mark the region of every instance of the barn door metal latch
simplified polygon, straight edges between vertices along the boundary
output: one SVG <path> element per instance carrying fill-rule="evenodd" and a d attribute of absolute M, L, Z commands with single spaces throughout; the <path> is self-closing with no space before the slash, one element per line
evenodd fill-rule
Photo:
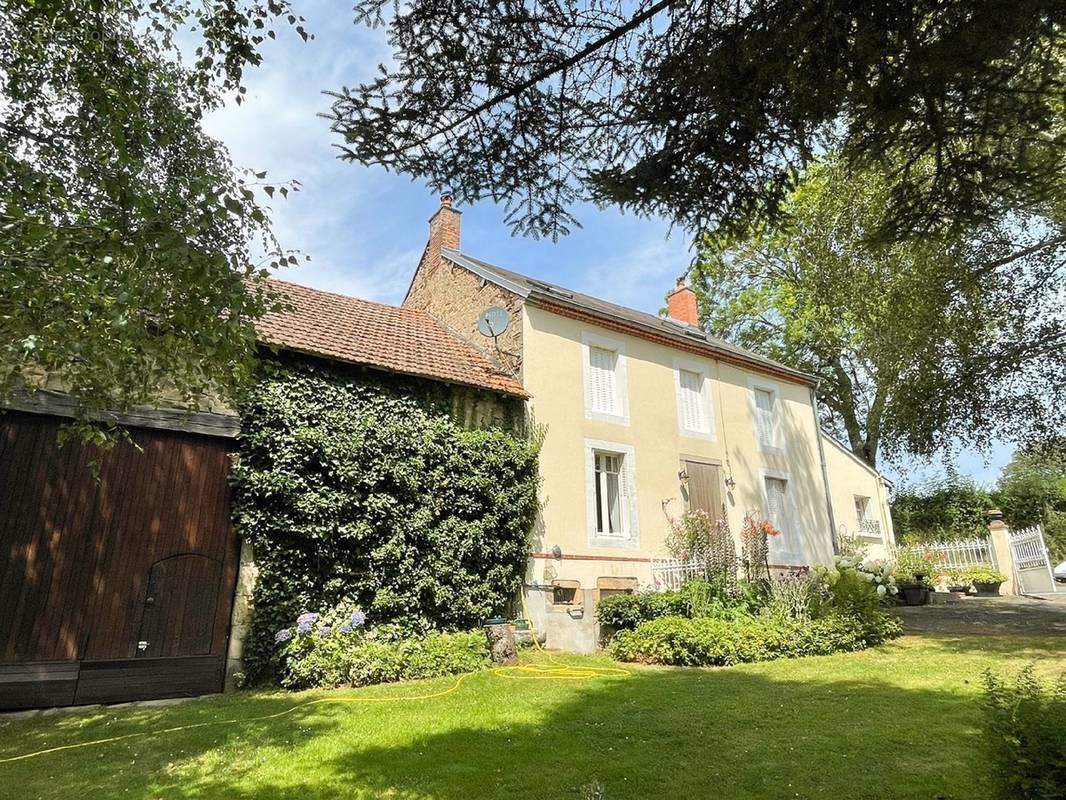
<path fill-rule="evenodd" d="M 137 646 L 138 651 L 144 651 L 148 648 L 149 642 L 141 640 L 143 641 L 138 641 Z"/>

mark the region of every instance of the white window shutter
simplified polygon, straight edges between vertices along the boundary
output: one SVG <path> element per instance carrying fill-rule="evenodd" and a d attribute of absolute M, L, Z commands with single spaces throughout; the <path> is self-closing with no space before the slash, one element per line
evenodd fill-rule
<path fill-rule="evenodd" d="M 756 424 L 759 443 L 766 446 L 774 446 L 775 440 L 774 398 L 772 392 L 759 388 L 754 389 L 756 405 Z"/>
<path fill-rule="evenodd" d="M 589 351 L 590 393 L 590 406 L 591 410 L 604 413 L 617 413 L 615 384 L 616 380 L 616 369 L 617 357 L 616 353 L 605 348 L 590 346 Z"/>
<path fill-rule="evenodd" d="M 687 430 L 704 432 L 707 428 L 702 393 L 703 376 L 699 373 L 682 369 L 679 372 L 679 383 L 681 418 L 682 427 Z"/>

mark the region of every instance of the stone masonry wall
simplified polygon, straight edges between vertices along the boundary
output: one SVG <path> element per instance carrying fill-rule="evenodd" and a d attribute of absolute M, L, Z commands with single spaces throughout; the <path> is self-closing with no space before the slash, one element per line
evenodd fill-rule
<path fill-rule="evenodd" d="M 522 328 L 522 298 L 492 283 L 487 282 L 465 269 L 445 259 L 435 266 L 425 257 L 417 270 L 403 305 L 424 310 L 502 367 L 521 378 Z M 507 310 L 511 316 L 511 322 L 505 332 L 494 340 L 479 333 L 477 325 L 479 314 L 491 306 L 499 306 Z"/>

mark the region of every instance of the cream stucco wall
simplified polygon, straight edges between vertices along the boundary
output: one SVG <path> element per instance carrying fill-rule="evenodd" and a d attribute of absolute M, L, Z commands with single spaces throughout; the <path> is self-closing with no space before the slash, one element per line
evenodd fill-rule
<path fill-rule="evenodd" d="M 863 535 L 862 540 L 867 547 L 869 556 L 873 558 L 889 558 L 891 554 L 893 531 L 886 484 L 879 474 L 863 463 L 832 437 L 823 435 L 823 445 L 828 469 L 833 511 L 838 533 L 858 535 L 858 517 L 855 505 L 856 496 L 870 497 L 869 515 L 880 523 L 881 536 Z"/>
<path fill-rule="evenodd" d="M 667 557 L 664 547 L 669 514 L 678 515 L 684 508 L 679 471 L 685 456 L 721 463 L 722 479 L 731 474 L 737 485 L 730 493 L 721 488 L 730 527 L 736 535 L 747 512 L 765 512 L 764 476 L 769 473 L 789 480 L 790 518 L 802 544 L 802 553 L 793 563 L 814 564 L 832 559 L 831 529 L 809 386 L 772 378 L 653 342 L 561 316 L 526 304 L 523 310 L 524 385 L 532 393 L 531 410 L 537 422 L 547 427 L 541 458 L 543 511 L 534 539 L 534 553 L 548 554 L 558 545 L 564 558 L 533 557 L 531 582 L 546 584 L 555 579 L 579 580 L 583 588 L 595 588 L 598 577 L 635 576 L 644 585 L 651 580 L 649 557 Z M 595 440 L 632 448 L 639 540 L 636 546 L 605 546 L 590 541 L 586 514 L 588 490 L 585 440 Z M 624 354 L 628 405 L 628 424 L 588 418 L 585 411 L 583 339 L 591 335 L 618 342 Z M 674 367 L 677 358 L 696 363 L 710 376 L 714 438 L 684 436 L 679 429 Z M 779 394 L 781 450 L 771 453 L 757 446 L 753 408 L 753 383 L 769 386 Z"/>

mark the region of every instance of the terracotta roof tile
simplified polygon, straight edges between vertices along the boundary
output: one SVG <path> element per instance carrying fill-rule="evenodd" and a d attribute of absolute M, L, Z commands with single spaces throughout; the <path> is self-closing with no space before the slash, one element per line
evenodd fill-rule
<path fill-rule="evenodd" d="M 270 284 L 282 294 L 294 308 L 290 311 L 267 314 L 257 322 L 257 333 L 264 343 L 303 353 L 479 388 L 523 398 L 529 395 L 516 379 L 495 366 L 489 359 L 423 311 L 387 305 L 271 279 Z"/>

